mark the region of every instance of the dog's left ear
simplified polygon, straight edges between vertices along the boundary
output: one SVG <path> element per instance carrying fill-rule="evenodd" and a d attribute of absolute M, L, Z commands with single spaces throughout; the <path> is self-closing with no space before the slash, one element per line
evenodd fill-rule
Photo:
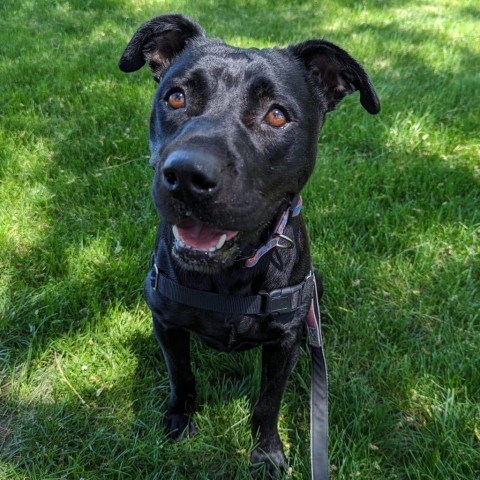
<path fill-rule="evenodd" d="M 171 14 L 156 17 L 146 22 L 137 30 L 128 44 L 119 61 L 119 68 L 125 72 L 132 72 L 138 70 L 147 62 L 151 69 L 155 80 L 159 82 L 165 70 L 182 51 L 193 38 L 206 35 L 203 28 L 191 19 L 179 14 Z"/>
<path fill-rule="evenodd" d="M 377 114 L 380 110 L 380 102 L 372 84 L 367 74 L 361 65 L 344 50 L 327 41 L 321 40 L 311 40 L 287 48 L 305 67 L 309 77 L 315 87 L 319 89 L 321 94 L 326 98 L 328 111 L 333 110 L 342 98 L 356 91 L 360 91 L 360 101 L 363 107 L 371 114 Z"/>

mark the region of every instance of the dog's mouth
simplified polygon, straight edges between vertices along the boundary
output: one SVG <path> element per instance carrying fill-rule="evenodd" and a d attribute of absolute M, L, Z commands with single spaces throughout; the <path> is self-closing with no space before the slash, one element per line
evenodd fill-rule
<path fill-rule="evenodd" d="M 174 253 L 177 258 L 186 268 L 199 271 L 215 270 L 221 266 L 225 266 L 232 262 L 237 250 L 236 243 L 239 232 L 231 230 L 225 230 L 208 224 L 199 220 L 192 218 L 187 218 L 172 226 L 172 230 L 174 238 Z"/>
<path fill-rule="evenodd" d="M 239 231 L 224 230 L 213 227 L 205 223 L 195 219 L 186 219 L 173 226 L 172 229 L 176 242 L 176 247 L 201 252 L 215 253 L 225 247 L 225 245 L 237 235 Z"/>

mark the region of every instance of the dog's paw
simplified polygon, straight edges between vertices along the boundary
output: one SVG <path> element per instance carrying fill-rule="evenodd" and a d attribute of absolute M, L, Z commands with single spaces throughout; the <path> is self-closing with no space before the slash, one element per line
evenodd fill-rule
<path fill-rule="evenodd" d="M 286 459 L 282 449 L 279 449 L 268 453 L 260 449 L 257 449 L 252 452 L 250 460 L 252 464 L 254 478 L 269 480 L 274 479 L 274 480 L 283 478 L 286 468 Z"/>
<path fill-rule="evenodd" d="M 182 414 L 169 414 L 167 413 L 164 418 L 164 427 L 169 438 L 174 441 L 178 441 L 182 439 L 184 435 L 191 437 L 197 434 L 197 428 L 195 422 L 188 415 Z"/>

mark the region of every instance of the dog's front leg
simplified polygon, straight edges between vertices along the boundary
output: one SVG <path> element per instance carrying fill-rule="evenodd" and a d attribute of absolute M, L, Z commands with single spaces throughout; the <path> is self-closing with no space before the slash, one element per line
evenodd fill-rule
<path fill-rule="evenodd" d="M 192 372 L 190 362 L 190 336 L 189 332 L 182 329 L 165 327 L 161 322 L 154 319 L 154 329 L 157 340 L 162 350 L 169 374 L 170 386 L 170 395 L 168 403 L 168 408 L 164 418 L 164 425 L 168 435 L 174 440 L 180 439 L 185 430 L 190 437 L 196 434 L 196 426 L 190 416 L 196 409 L 196 396 L 195 379 Z"/>
<path fill-rule="evenodd" d="M 294 344 L 287 347 L 283 345 L 264 346 L 262 350 L 262 374 L 259 400 L 254 410 L 252 420 L 252 432 L 255 438 L 258 434 L 259 443 L 251 456 L 251 462 L 264 472 L 266 478 L 278 478 L 285 471 L 286 461 L 278 431 L 278 419 L 281 402 L 287 381 L 298 359 L 300 341 L 297 340 Z"/>

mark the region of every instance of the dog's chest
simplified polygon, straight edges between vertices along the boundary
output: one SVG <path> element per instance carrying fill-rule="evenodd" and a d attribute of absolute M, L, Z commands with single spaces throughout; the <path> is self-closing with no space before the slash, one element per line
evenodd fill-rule
<path fill-rule="evenodd" d="M 160 314 L 155 316 L 157 321 L 164 322 L 170 326 L 184 329 L 190 331 L 210 347 L 225 352 L 240 351 L 269 343 L 277 343 L 284 335 L 286 329 L 290 326 L 293 319 L 293 315 L 272 317 L 250 316 L 229 316 L 212 312 L 203 311 L 169 303 L 160 308 Z"/>

